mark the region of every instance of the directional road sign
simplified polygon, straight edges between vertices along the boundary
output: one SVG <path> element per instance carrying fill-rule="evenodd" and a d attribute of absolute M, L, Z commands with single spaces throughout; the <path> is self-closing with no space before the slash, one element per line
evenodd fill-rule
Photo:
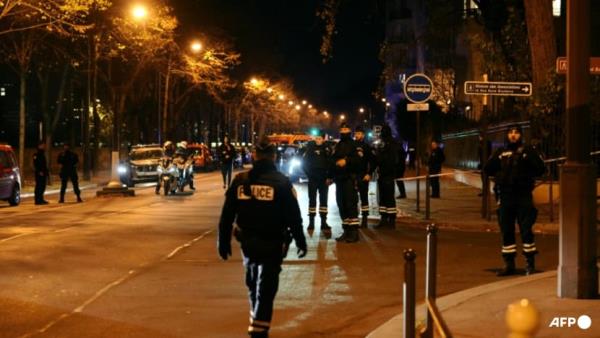
<path fill-rule="evenodd" d="M 558 57 L 556 61 L 556 72 L 560 74 L 566 74 L 568 67 L 567 57 Z M 599 75 L 600 75 L 600 57 L 590 57 L 590 74 Z"/>
<path fill-rule="evenodd" d="M 467 95 L 484 95 L 507 96 L 532 96 L 532 84 L 529 82 L 495 82 L 473 81 L 465 81 L 464 93 Z"/>
<path fill-rule="evenodd" d="M 415 74 L 406 79 L 404 83 L 404 92 L 405 96 L 410 102 L 415 103 L 423 103 L 430 99 L 433 92 L 433 84 L 430 78 L 423 74 Z"/>

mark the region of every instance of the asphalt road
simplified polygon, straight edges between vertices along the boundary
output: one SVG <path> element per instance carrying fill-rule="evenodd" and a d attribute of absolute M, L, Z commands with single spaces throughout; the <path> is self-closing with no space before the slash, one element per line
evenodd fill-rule
<path fill-rule="evenodd" d="M 216 252 L 216 228 L 223 200 L 223 192 L 219 175 L 213 173 L 196 176 L 197 191 L 176 196 L 156 196 L 152 188 L 139 187 L 134 198 L 94 198 L 94 191 L 84 192 L 85 203 L 74 203 L 74 195 L 67 196 L 67 203 L 35 207 L 30 199 L 17 208 L 9 208 L 0 203 L 0 337 L 245 337 L 249 310 L 239 249 L 227 263 L 220 260 Z M 294 248 L 283 266 L 271 337 L 363 337 L 376 327 L 401 311 L 403 271 L 402 250 L 411 247 L 417 251 L 417 300 L 423 299 L 424 277 L 425 230 L 400 225 L 397 230 L 361 229 L 361 242 L 354 244 L 339 244 L 319 233 L 317 220 L 317 231 L 308 235 L 309 252 L 305 259 L 297 260 Z M 438 294 L 445 294 L 497 280 L 493 270 L 501 266 L 499 234 L 440 230 Z M 557 264 L 557 236 L 546 236 L 536 238 L 540 252 L 538 267 L 542 270 L 554 269 Z M 341 232 L 337 211 L 333 206 L 329 215 L 334 237 Z M 306 211 L 306 187 L 297 185 L 302 209 Z M 330 204 L 334 206 L 334 194 L 330 191 Z"/>

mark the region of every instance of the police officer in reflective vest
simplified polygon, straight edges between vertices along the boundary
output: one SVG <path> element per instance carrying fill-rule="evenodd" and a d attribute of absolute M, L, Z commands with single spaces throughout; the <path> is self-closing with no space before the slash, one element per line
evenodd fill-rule
<path fill-rule="evenodd" d="M 331 165 L 331 150 L 324 142 L 324 132 L 320 131 L 313 142 L 308 145 L 303 157 L 303 168 L 308 178 L 309 216 L 309 222 L 308 229 L 314 229 L 314 221 L 317 211 L 317 191 L 319 195 L 319 206 L 318 210 L 321 218 L 321 229 L 329 232 L 330 228 L 327 223 L 329 182 L 327 182 L 329 175 L 328 173 Z"/>
<path fill-rule="evenodd" d="M 396 217 L 397 213 L 395 195 L 395 187 L 394 180 L 396 176 L 399 159 L 398 157 L 399 151 L 397 142 L 392 138 L 391 128 L 387 125 L 383 125 L 381 132 L 381 141 L 376 153 L 376 158 L 378 174 L 379 210 L 381 217 L 380 221 L 377 227 L 395 227 Z"/>
<path fill-rule="evenodd" d="M 533 204 L 532 192 L 535 182 L 535 178 L 544 174 L 545 170 L 544 163 L 540 155 L 533 147 L 524 145 L 520 127 L 516 125 L 507 129 L 506 146 L 497 150 L 487 162 L 484 168 L 487 175 L 495 177 L 495 182 L 499 192 L 499 199 L 498 220 L 502 233 L 502 254 L 505 264 L 505 268 L 497 273 L 500 277 L 515 274 L 515 259 L 517 248 L 515 237 L 515 220 L 519 224 L 523 248 L 522 252 L 526 259 L 526 273 L 531 274 L 535 272 L 535 255 L 537 251 L 534 239 L 533 228 L 537 215 L 537 210 Z"/>
<path fill-rule="evenodd" d="M 295 192 L 288 178 L 278 172 L 274 164 L 275 154 L 275 146 L 269 143 L 268 139 L 263 138 L 255 148 L 253 169 L 248 172 L 238 174 L 227 191 L 219 225 L 218 250 L 220 257 L 225 260 L 231 255 L 231 239 L 232 233 L 239 242 L 240 240 L 246 274 L 246 284 L 249 290 L 250 308 L 250 325 L 247 333 L 252 337 L 268 337 L 273 309 L 273 302 L 277 291 L 282 261 L 293 238 L 296 244 L 298 256 L 302 259 L 306 254 L 307 246 L 302 227 L 302 220 Z M 234 230 L 232 225 L 234 220 L 237 225 Z"/>
<path fill-rule="evenodd" d="M 356 182 L 358 171 L 358 159 L 357 148 L 355 142 L 351 137 L 351 130 L 344 122 L 340 127 L 340 140 L 335 146 L 332 155 L 332 166 L 331 173 L 336 186 L 336 200 L 342 222 L 343 234 L 335 240 L 339 241 L 352 242 L 357 242 L 359 239 L 358 229 L 359 225 L 357 203 L 358 205 L 358 198 L 356 186 Z"/>
<path fill-rule="evenodd" d="M 368 224 L 369 206 L 368 194 L 369 184 L 374 168 L 374 156 L 372 147 L 365 141 L 365 136 L 364 129 L 360 126 L 356 126 L 354 136 L 358 158 L 358 170 L 357 183 L 360 199 L 362 220 L 360 226 L 366 228 Z"/>

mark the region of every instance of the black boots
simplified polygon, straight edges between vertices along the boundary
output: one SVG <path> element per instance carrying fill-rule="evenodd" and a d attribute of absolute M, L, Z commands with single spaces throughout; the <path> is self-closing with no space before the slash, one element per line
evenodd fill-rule
<path fill-rule="evenodd" d="M 309 217 L 309 224 L 307 229 L 309 230 L 313 230 L 315 226 L 315 216 L 311 215 Z"/>
<path fill-rule="evenodd" d="M 79 196 L 81 195 L 77 195 L 77 201 L 78 203 L 82 203 L 83 201 L 81 197 Z"/>
<path fill-rule="evenodd" d="M 321 230 L 327 231 L 331 231 L 331 227 L 328 225 L 326 220 L 327 218 L 326 214 L 325 216 L 321 216 Z"/>
<path fill-rule="evenodd" d="M 508 276 L 513 275 L 516 273 L 515 268 L 515 258 L 512 254 L 511 256 L 503 256 L 504 262 L 505 260 L 505 268 L 497 272 L 497 276 Z"/>
<path fill-rule="evenodd" d="M 528 275 L 534 274 L 536 272 L 535 269 L 535 256 L 533 255 L 529 255 L 531 256 L 526 256 L 526 263 L 525 274 Z"/>
<path fill-rule="evenodd" d="M 379 223 L 378 223 L 376 227 L 379 228 L 388 228 L 395 229 L 395 222 L 396 218 L 395 214 L 381 214 L 381 218 Z"/>
<path fill-rule="evenodd" d="M 388 227 L 389 221 L 388 223 L 388 218 L 387 214 L 381 214 L 379 223 L 376 226 L 376 228 L 384 228 Z"/>
<path fill-rule="evenodd" d="M 368 215 L 363 214 L 362 217 L 360 227 L 363 228 L 367 228 L 368 226 Z"/>
<path fill-rule="evenodd" d="M 346 242 L 349 243 L 353 243 L 359 241 L 359 236 L 358 227 L 354 226 L 349 226 L 347 230 L 347 235 L 345 239 Z"/>
<path fill-rule="evenodd" d="M 342 224 L 343 231 L 342 235 L 334 239 L 337 241 L 346 241 L 346 239 L 348 235 L 348 226 L 346 224 Z"/>

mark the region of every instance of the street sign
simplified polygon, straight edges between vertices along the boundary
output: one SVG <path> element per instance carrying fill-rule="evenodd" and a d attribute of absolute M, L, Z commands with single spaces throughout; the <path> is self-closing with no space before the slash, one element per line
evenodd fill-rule
<path fill-rule="evenodd" d="M 423 103 L 430 99 L 432 95 L 433 91 L 433 84 L 430 78 L 423 74 L 415 74 L 406 79 L 404 83 L 404 92 L 405 96 L 410 102 L 415 103 Z"/>
<path fill-rule="evenodd" d="M 560 74 L 566 74 L 568 67 L 567 57 L 558 57 L 556 60 L 556 72 Z M 599 75 L 600 75 L 600 57 L 590 57 L 590 74 Z"/>
<path fill-rule="evenodd" d="M 407 104 L 407 111 L 428 111 L 429 109 L 429 103 L 416 103 L 410 104 L 411 103 Z"/>
<path fill-rule="evenodd" d="M 507 96 L 532 96 L 532 84 L 529 82 L 496 82 L 474 81 L 465 81 L 464 92 L 467 95 L 484 95 Z"/>

